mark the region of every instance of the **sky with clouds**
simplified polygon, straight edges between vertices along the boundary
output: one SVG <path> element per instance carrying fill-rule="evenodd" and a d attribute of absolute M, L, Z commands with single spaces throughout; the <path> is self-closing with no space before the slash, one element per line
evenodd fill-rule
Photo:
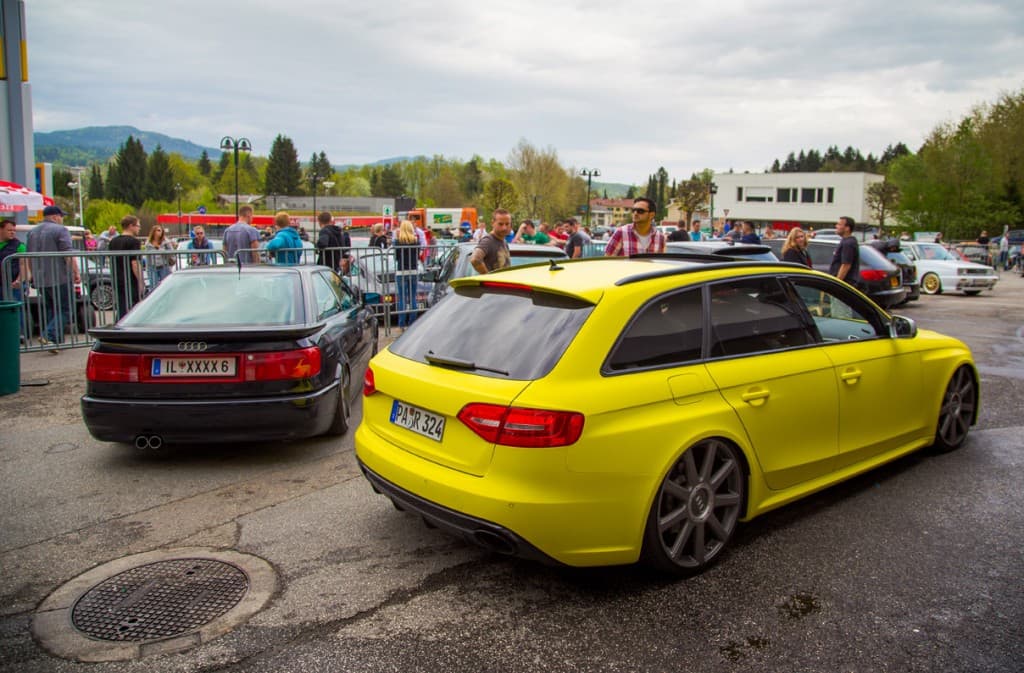
<path fill-rule="evenodd" d="M 902 141 L 915 150 L 935 125 L 960 119 L 975 106 L 1024 87 L 1024 4 L 1018 0 L 875 0 L 832 2 L 800 0 L 648 0 L 644 2 L 506 0 L 288 0 L 29 0 L 25 3 L 35 131 L 52 131 L 90 126 L 129 125 L 215 147 L 224 135 L 250 138 L 256 154 L 266 155 L 276 134 L 290 136 L 303 160 L 323 150 L 334 164 L 364 163 L 395 156 L 434 155 L 465 159 L 475 154 L 504 161 L 522 138 L 539 148 L 554 148 L 564 166 L 600 169 L 602 181 L 642 184 L 661 165 L 676 179 L 703 169 L 761 172 L 793 150 L 849 145 L 878 156 L 887 145 Z"/>

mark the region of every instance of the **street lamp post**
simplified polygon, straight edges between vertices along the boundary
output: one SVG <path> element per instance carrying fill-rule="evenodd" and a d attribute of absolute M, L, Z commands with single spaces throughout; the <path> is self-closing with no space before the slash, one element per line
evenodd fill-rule
<path fill-rule="evenodd" d="M 714 232 L 714 197 L 717 192 L 717 186 L 713 181 L 709 185 L 710 203 L 709 212 L 710 226 Z"/>
<path fill-rule="evenodd" d="M 181 197 L 182 187 L 180 183 L 176 183 L 174 186 L 177 198 L 177 214 L 178 220 L 179 230 L 184 236 L 184 232 L 182 230 L 182 214 Z"/>
<path fill-rule="evenodd" d="M 68 187 L 77 192 L 78 200 L 78 215 L 79 225 L 85 227 L 82 194 L 81 173 L 79 173 L 78 180 L 74 181 L 68 183 Z"/>
<path fill-rule="evenodd" d="M 249 140 L 245 138 L 240 138 L 236 139 L 226 135 L 221 141 L 220 148 L 223 151 L 233 151 L 234 158 L 235 186 L 235 215 L 237 220 L 239 208 L 239 191 L 238 168 L 238 156 L 239 150 L 247 152 L 251 152 L 251 144 Z"/>
<path fill-rule="evenodd" d="M 587 177 L 587 194 L 586 217 L 586 225 L 589 229 L 591 222 L 590 223 L 591 203 L 591 190 L 592 178 L 596 176 L 600 176 L 601 174 L 599 169 L 588 169 L 584 168 L 580 170 L 580 175 Z"/>

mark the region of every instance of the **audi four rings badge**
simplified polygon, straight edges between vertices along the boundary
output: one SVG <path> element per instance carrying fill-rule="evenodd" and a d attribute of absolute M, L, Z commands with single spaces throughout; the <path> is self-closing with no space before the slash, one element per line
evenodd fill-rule
<path fill-rule="evenodd" d="M 190 342 L 179 342 L 177 346 L 178 351 L 183 352 L 202 352 L 207 350 L 207 343 L 202 341 L 192 341 Z"/>

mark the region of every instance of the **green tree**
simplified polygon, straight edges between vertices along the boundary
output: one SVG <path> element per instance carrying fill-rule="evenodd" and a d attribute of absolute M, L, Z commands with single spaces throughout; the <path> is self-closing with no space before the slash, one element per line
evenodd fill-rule
<path fill-rule="evenodd" d="M 424 201 L 429 201 L 439 207 L 460 207 L 465 204 L 466 198 L 461 186 L 459 178 L 451 167 L 445 166 L 437 177 L 430 180 L 423 192 Z"/>
<path fill-rule="evenodd" d="M 504 178 L 495 178 L 486 183 L 481 201 L 485 212 L 490 213 L 499 208 L 503 208 L 511 212 L 515 209 L 521 199 L 518 191 L 514 184 L 509 180 Z"/>
<path fill-rule="evenodd" d="M 212 166 L 207 151 L 203 149 L 203 151 L 197 165 L 200 174 L 205 177 L 209 177 L 212 171 Z"/>
<path fill-rule="evenodd" d="M 113 163 L 108 172 L 105 194 L 108 199 L 130 204 L 136 208 L 141 206 L 144 200 L 145 181 L 147 164 L 147 157 L 141 142 L 130 135 L 115 155 Z"/>
<path fill-rule="evenodd" d="M 91 199 L 85 209 L 85 220 L 90 230 L 97 234 L 108 229 L 112 226 L 117 226 L 120 230 L 120 221 L 126 215 L 133 213 L 134 208 L 128 204 L 101 199 Z"/>
<path fill-rule="evenodd" d="M 880 228 L 884 228 L 887 215 L 895 209 L 898 203 L 900 194 L 898 187 L 892 183 L 884 180 L 881 182 L 876 182 L 869 185 L 866 192 L 866 200 L 869 208 L 878 220 Z"/>
<path fill-rule="evenodd" d="M 170 201 L 176 197 L 174 188 L 175 180 L 167 154 L 159 144 L 150 155 L 147 163 L 145 180 L 144 195 L 146 199 L 165 201 Z"/>
<path fill-rule="evenodd" d="M 220 182 L 225 172 L 229 171 L 229 168 L 233 169 L 233 152 L 223 152 L 217 166 L 212 173 L 210 177 L 211 184 L 215 185 Z"/>
<path fill-rule="evenodd" d="M 340 176 L 335 187 L 335 194 L 343 196 L 368 197 L 372 195 L 371 185 L 368 179 L 360 175 L 358 171 L 348 171 Z"/>
<path fill-rule="evenodd" d="M 578 178 L 574 169 L 567 169 L 560 164 L 556 150 L 552 147 L 538 149 L 522 138 L 510 154 L 507 162 L 509 179 L 515 185 L 521 201 L 512 210 L 515 215 L 536 215 L 548 221 L 573 213 L 581 206 L 585 207 L 588 197 L 586 193 L 586 182 Z M 535 201 L 539 212 L 534 212 Z"/>
<path fill-rule="evenodd" d="M 102 199 L 104 195 L 104 184 L 101 170 L 99 164 L 93 164 L 90 168 L 90 173 L 88 181 L 88 198 L 90 201 L 94 199 Z"/>
<path fill-rule="evenodd" d="M 73 190 L 67 184 L 76 180 L 76 176 L 69 170 L 63 169 L 54 169 L 52 178 L 53 184 L 54 196 L 69 198 L 74 196 Z"/>
<path fill-rule="evenodd" d="M 398 197 L 405 193 L 405 186 L 400 173 L 394 166 L 384 166 L 377 174 L 377 178 L 373 186 L 373 196 L 384 197 Z"/>
<path fill-rule="evenodd" d="M 272 144 L 268 159 L 264 189 L 264 193 L 269 194 L 290 195 L 299 193 L 300 182 L 302 178 L 301 167 L 296 149 L 291 139 L 280 134 L 275 139 Z"/>

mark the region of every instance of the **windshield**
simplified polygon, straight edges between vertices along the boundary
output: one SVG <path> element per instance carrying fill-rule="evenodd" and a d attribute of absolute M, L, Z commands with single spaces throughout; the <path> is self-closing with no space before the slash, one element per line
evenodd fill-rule
<path fill-rule="evenodd" d="M 416 322 L 390 349 L 394 354 L 413 360 L 443 366 L 442 362 L 459 362 L 461 369 L 471 369 L 480 375 L 520 380 L 534 380 L 545 376 L 556 364 L 594 307 L 580 300 L 546 293 L 473 286 L 455 289 Z"/>
<path fill-rule="evenodd" d="M 918 244 L 921 257 L 926 260 L 937 260 L 962 261 L 947 250 L 942 245 L 936 244 Z"/>
<path fill-rule="evenodd" d="M 304 322 L 301 280 L 297 273 L 197 273 L 189 271 L 171 274 L 146 300 L 141 303 L 118 324 L 124 327 L 178 327 L 279 326 L 300 324 Z"/>

